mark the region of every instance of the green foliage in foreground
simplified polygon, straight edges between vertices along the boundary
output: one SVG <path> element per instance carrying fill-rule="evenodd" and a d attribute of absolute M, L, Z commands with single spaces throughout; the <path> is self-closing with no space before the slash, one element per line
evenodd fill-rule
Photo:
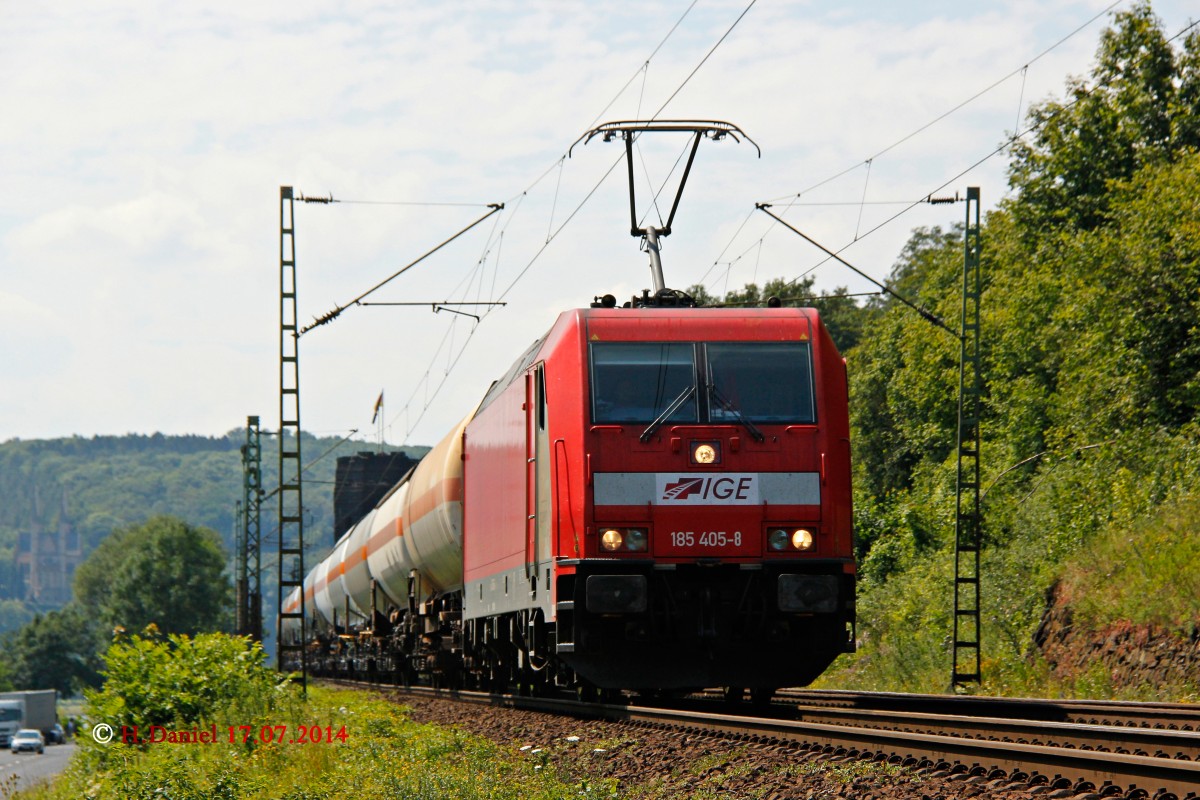
<path fill-rule="evenodd" d="M 335 691 L 313 687 L 308 700 L 288 711 L 255 718 L 225 716 L 217 725 L 223 734 L 229 725 L 286 725 L 291 732 L 297 724 L 346 727 L 346 742 L 256 745 L 154 744 L 141 749 L 111 743 L 103 770 L 93 771 L 85 758 L 78 758 L 52 788 L 21 793 L 20 800 L 60 800 L 168 797 L 174 800 L 214 800 L 226 798 L 261 798 L 265 800 L 320 800 L 355 796 L 422 799 L 485 798 L 489 800 L 575 798 L 590 793 L 559 782 L 550 769 L 519 758 L 491 743 L 454 730 L 412 723 L 398 705 L 350 691 Z"/>
<path fill-rule="evenodd" d="M 400 706 L 361 693 L 313 688 L 305 701 L 264 664 L 262 650 L 247 640 L 217 633 L 195 637 L 133 636 L 113 644 L 107 655 L 107 680 L 103 690 L 90 696 L 87 714 L 94 725 L 105 721 L 119 731 L 121 725 L 137 725 L 143 739 L 152 723 L 175 731 L 215 725 L 220 743 L 97 744 L 85 733 L 79 737 L 80 752 L 56 784 L 16 794 L 22 800 L 96 800 L 162 797 L 177 800 L 216 800 L 228 798 L 261 798 L 265 800 L 317 800 L 350 797 L 545 799 L 587 796 L 596 790 L 560 783 L 550 766 L 520 759 L 489 742 L 456 731 L 410 722 Z M 346 730 L 345 742 L 261 743 L 263 726 L 287 726 L 287 738 L 296 738 L 299 726 Z M 240 726 L 249 726 L 253 738 L 243 744 Z M 236 744 L 228 743 L 229 727 L 234 726 Z"/>
<path fill-rule="evenodd" d="M 119 730 L 123 726 L 193 726 L 226 717 L 258 717 L 295 705 L 296 697 L 281 684 L 279 674 L 266 666 L 266 656 L 260 645 L 246 638 L 217 634 L 159 636 L 151 627 L 145 635 L 121 636 L 105 653 L 104 686 L 99 692 L 87 692 L 87 716 L 97 722 L 104 722 Z"/>

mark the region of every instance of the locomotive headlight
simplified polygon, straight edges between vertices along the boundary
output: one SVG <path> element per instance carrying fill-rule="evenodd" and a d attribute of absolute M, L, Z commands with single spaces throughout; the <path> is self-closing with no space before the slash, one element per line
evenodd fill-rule
<path fill-rule="evenodd" d="M 802 528 L 789 529 L 781 528 L 770 529 L 768 536 L 768 546 L 770 550 L 777 552 L 790 551 L 808 551 L 812 549 L 815 543 L 815 536 L 810 530 Z"/>
<path fill-rule="evenodd" d="M 604 550 L 611 552 L 616 551 L 620 549 L 624 540 L 622 533 L 616 529 L 605 529 L 601 535 L 601 545 Z"/>
<path fill-rule="evenodd" d="M 805 529 L 798 529 L 791 534 L 791 545 L 796 549 L 802 551 L 806 551 L 812 548 L 814 541 L 813 533 Z"/>
<path fill-rule="evenodd" d="M 628 551 L 637 552 L 642 552 L 646 550 L 648 546 L 648 536 L 645 530 L 633 528 L 627 531 L 625 539 L 625 546 Z"/>
<path fill-rule="evenodd" d="M 783 529 L 772 529 L 768 536 L 768 543 L 771 550 L 778 551 L 782 551 L 788 548 L 790 535 L 789 532 Z"/>
<path fill-rule="evenodd" d="M 720 442 L 692 442 L 690 450 L 692 463 L 703 465 L 719 464 L 721 460 Z"/>

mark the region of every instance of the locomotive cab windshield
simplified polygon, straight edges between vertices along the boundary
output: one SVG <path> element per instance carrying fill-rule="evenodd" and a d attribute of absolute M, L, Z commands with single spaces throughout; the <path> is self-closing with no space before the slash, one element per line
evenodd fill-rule
<path fill-rule="evenodd" d="M 809 342 L 704 342 L 700 343 L 592 342 L 590 348 L 592 419 L 595 424 L 644 423 L 656 426 L 663 424 L 741 424 L 757 434 L 756 424 L 816 424 L 812 374 L 812 357 Z"/>

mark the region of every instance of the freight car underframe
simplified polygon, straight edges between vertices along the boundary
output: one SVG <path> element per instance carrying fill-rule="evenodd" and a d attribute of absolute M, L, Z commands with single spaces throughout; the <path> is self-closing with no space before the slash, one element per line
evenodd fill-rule
<path fill-rule="evenodd" d="M 718 563 L 664 564 L 648 560 L 595 559 L 559 562 L 575 572 L 558 576 L 556 623 L 547 623 L 538 608 L 463 621 L 461 592 L 453 592 L 421 602 L 410 596 L 407 609 L 391 609 L 390 628 L 327 639 L 314 656 L 315 671 L 388 682 L 537 693 L 556 687 L 583 691 L 630 689 L 646 692 L 685 690 L 716 686 L 750 690 L 753 697 L 766 698 L 777 687 L 808 685 L 841 653 L 854 651 L 855 577 L 842 560 L 779 561 L 749 564 Z"/>

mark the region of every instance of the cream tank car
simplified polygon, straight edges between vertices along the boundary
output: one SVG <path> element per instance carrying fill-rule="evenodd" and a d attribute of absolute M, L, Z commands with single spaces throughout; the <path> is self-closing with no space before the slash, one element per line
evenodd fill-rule
<path fill-rule="evenodd" d="M 343 534 L 330 553 L 305 579 L 305 599 L 326 624 L 344 626 L 348 604 L 352 614 L 369 618 L 372 608 L 384 613 L 389 606 L 408 607 L 411 580 L 416 579 L 415 592 L 417 601 L 462 588 L 462 521 L 463 431 L 471 418 L 470 414 L 382 499 L 371 513 Z M 378 593 L 372 598 L 372 578 Z"/>

